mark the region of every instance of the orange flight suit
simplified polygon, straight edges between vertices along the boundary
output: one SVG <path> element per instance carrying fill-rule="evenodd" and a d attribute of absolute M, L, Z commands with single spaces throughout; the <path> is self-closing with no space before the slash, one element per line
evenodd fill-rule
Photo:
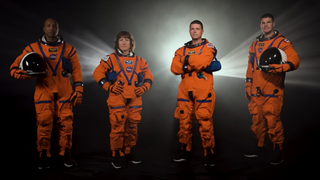
<path fill-rule="evenodd" d="M 38 76 L 36 80 L 34 99 L 37 121 L 37 150 L 41 153 L 42 150 L 47 150 L 47 156 L 51 157 L 50 151 L 51 143 L 51 135 L 54 118 L 58 118 L 59 141 L 60 151 L 59 155 L 63 156 L 66 148 L 70 149 L 72 145 L 72 134 L 73 126 L 72 128 L 73 118 L 72 105 L 70 102 L 70 98 L 73 92 L 73 88 L 69 78 L 69 73 L 71 73 L 71 78 L 74 84 L 74 88 L 83 90 L 81 66 L 80 65 L 77 53 L 74 47 L 63 41 L 62 37 L 59 36 L 57 43 L 47 42 L 43 35 L 38 41 L 27 46 L 23 51 L 21 55 L 19 55 L 10 67 L 10 74 L 14 77 L 14 73 L 18 68 L 22 57 L 30 52 L 36 52 L 44 57 L 47 67 L 47 72 L 46 76 Z M 72 67 L 72 72 L 66 72 L 63 66 L 68 63 L 73 65 L 67 67 Z M 65 61 L 69 60 L 69 62 Z"/>
<path fill-rule="evenodd" d="M 209 66 L 211 62 L 215 59 L 217 52 L 216 48 L 206 39 L 202 39 L 201 43 L 195 45 L 191 45 L 191 41 L 186 43 L 184 46 L 176 50 L 171 66 L 171 72 L 175 75 L 181 75 L 181 83 L 180 81 L 177 97 L 177 106 L 174 115 L 175 118 L 179 120 L 180 128 L 178 134 L 179 142 L 183 144 L 187 144 L 186 149 L 187 151 L 191 151 L 192 143 L 192 122 L 195 114 L 198 123 L 204 152 L 204 156 L 206 156 L 208 147 L 212 153 L 215 145 L 214 134 L 214 130 L 212 120 L 212 116 L 214 111 L 215 95 L 213 87 L 213 77 L 212 72 L 208 73 L 203 70 Z M 188 71 L 184 71 L 182 67 L 184 63 L 184 59 L 189 54 L 188 65 Z"/>
<path fill-rule="evenodd" d="M 246 75 L 246 90 L 251 96 L 248 106 L 249 111 L 252 116 L 252 123 L 251 129 L 258 141 L 257 146 L 262 147 L 264 146 L 264 142 L 265 134 L 268 133 L 270 139 L 273 144 L 278 144 L 281 151 L 283 147 L 284 137 L 282 123 L 280 118 L 280 114 L 283 103 L 283 97 L 285 76 L 285 72 L 297 69 L 300 65 L 300 60 L 290 41 L 283 36 L 277 31 L 275 31 L 275 36 L 268 38 L 263 38 L 263 35 L 259 36 L 251 45 L 249 51 L 249 57 Z M 287 56 L 287 62 L 282 65 L 284 68 L 283 72 L 275 74 L 262 72 L 258 67 L 259 58 L 263 51 L 271 47 L 276 47 L 283 50 Z"/>
<path fill-rule="evenodd" d="M 148 63 L 142 58 L 136 55 L 132 52 L 128 55 L 124 55 L 117 51 L 102 58 L 100 62 L 93 73 L 93 76 L 96 82 L 108 91 L 111 85 L 123 82 L 123 92 L 118 95 L 110 92 L 107 101 L 106 100 L 109 110 L 109 120 L 111 125 L 110 140 L 110 148 L 112 152 L 112 156 L 115 156 L 115 151 L 119 151 L 120 156 L 124 156 L 124 154 L 130 154 L 131 148 L 135 146 L 138 138 L 138 124 L 141 120 L 142 102 L 141 96 L 137 97 L 134 91 L 136 82 L 138 82 L 138 74 L 140 73 L 144 76 L 143 86 L 147 92 L 149 90 L 153 82 L 153 75 L 151 71 L 148 67 Z M 106 76 L 106 74 L 111 72 L 117 72 L 116 79 L 112 83 Z M 124 152 L 121 150 L 124 146 Z"/>

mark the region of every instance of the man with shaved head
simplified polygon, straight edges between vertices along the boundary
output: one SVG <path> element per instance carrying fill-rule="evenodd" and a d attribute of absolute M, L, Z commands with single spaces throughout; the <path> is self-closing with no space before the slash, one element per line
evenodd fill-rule
<path fill-rule="evenodd" d="M 77 165 L 70 155 L 70 151 L 72 144 L 72 140 L 73 106 L 81 105 L 83 89 L 82 76 L 81 68 L 76 50 L 73 46 L 65 42 L 59 34 L 59 26 L 58 21 L 52 18 L 45 19 L 43 29 L 44 33 L 37 42 L 29 44 L 17 58 L 10 67 L 10 75 L 19 80 L 25 80 L 36 77 L 36 84 L 34 96 L 34 100 L 37 122 L 37 149 L 39 153 L 39 160 L 38 169 L 50 168 L 50 159 L 51 135 L 54 120 L 57 120 L 57 126 L 59 133 L 59 145 L 60 149 L 59 156 L 64 166 L 71 167 Z M 45 68 L 45 73 L 40 73 L 36 72 L 37 67 L 31 64 L 42 64 Z M 34 58 L 35 54 L 41 57 L 42 62 Z M 69 77 L 71 77 L 72 83 L 70 81 Z"/>

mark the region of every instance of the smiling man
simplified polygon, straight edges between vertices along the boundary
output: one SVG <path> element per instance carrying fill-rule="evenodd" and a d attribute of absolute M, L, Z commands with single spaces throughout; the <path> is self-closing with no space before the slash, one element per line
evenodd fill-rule
<path fill-rule="evenodd" d="M 59 34 L 59 24 L 54 18 L 49 18 L 45 20 L 43 29 L 44 33 L 37 42 L 32 43 L 26 47 L 13 63 L 10 68 L 10 75 L 19 80 L 26 80 L 32 78 L 35 74 L 34 67 L 35 59 L 30 56 L 41 57 L 37 63 L 42 63 L 46 73 L 37 75 L 34 97 L 34 101 L 37 121 L 37 149 L 39 153 L 38 169 L 44 169 L 49 168 L 51 163 L 51 134 L 54 123 L 54 119 L 57 119 L 59 134 L 59 143 L 60 149 L 59 156 L 64 166 L 69 167 L 73 167 L 78 164 L 70 157 L 70 150 L 72 146 L 73 118 L 73 106 L 77 106 L 81 105 L 82 101 L 83 86 L 82 79 L 82 73 L 80 64 L 76 50 L 73 46 L 65 42 Z M 24 70 L 23 64 L 29 68 Z M 73 85 L 69 80 L 70 75 Z"/>
<path fill-rule="evenodd" d="M 283 102 L 284 83 L 286 72 L 296 70 L 300 64 L 300 59 L 293 47 L 291 42 L 282 35 L 276 30 L 274 30 L 275 25 L 274 18 L 271 14 L 264 14 L 260 20 L 260 27 L 262 32 L 251 45 L 249 51 L 249 56 L 245 84 L 245 96 L 250 101 L 248 105 L 249 111 L 252 116 L 252 124 L 251 129 L 257 139 L 256 146 L 252 151 L 244 155 L 247 157 L 257 157 L 261 155 L 264 150 L 265 142 L 264 142 L 266 133 L 268 134 L 270 139 L 273 144 L 273 149 L 269 154 L 269 158 L 268 162 L 273 165 L 277 165 L 284 161 L 282 154 L 284 137 L 282 124 L 280 118 L 280 114 Z M 281 55 L 282 63 L 270 63 L 267 68 L 262 69 L 259 63 L 263 61 L 259 58 L 266 57 L 267 61 L 277 58 L 276 54 L 267 54 L 273 50 L 280 55 L 282 51 L 286 55 Z"/>
<path fill-rule="evenodd" d="M 176 162 L 187 161 L 190 157 L 190 153 L 192 145 L 192 122 L 195 114 L 198 123 L 204 152 L 205 160 L 206 158 L 205 166 L 214 166 L 213 150 L 215 145 L 212 117 L 214 109 L 215 95 L 213 88 L 213 71 L 221 70 L 220 62 L 216 60 L 217 51 L 214 45 L 206 39 L 201 37 L 204 31 L 202 22 L 198 20 L 195 20 L 190 23 L 189 32 L 192 39 L 176 51 L 171 66 L 171 72 L 175 75 L 181 75 L 181 81 L 179 87 L 177 98 L 177 107 L 175 111 L 174 117 L 179 120 L 180 128 L 178 133 L 179 143 L 181 143 L 181 150 L 173 160 Z M 210 66 L 214 64 L 218 66 Z"/>

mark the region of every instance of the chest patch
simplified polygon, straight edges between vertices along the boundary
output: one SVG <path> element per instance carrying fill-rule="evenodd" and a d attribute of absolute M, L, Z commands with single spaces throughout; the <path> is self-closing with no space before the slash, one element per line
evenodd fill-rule
<path fill-rule="evenodd" d="M 49 58 L 52 60 L 55 60 L 56 59 L 56 55 L 54 54 L 50 54 Z"/>
<path fill-rule="evenodd" d="M 130 73 L 131 71 L 132 73 L 132 67 L 128 66 L 126 69 L 126 71 Z"/>
<path fill-rule="evenodd" d="M 188 54 L 195 54 L 195 51 L 194 50 L 190 50 L 189 52 L 188 50 Z"/>
<path fill-rule="evenodd" d="M 133 63 L 133 61 L 131 60 L 125 60 L 125 64 L 128 65 L 132 65 Z"/>
<path fill-rule="evenodd" d="M 49 52 L 57 52 L 57 48 L 49 48 Z"/>

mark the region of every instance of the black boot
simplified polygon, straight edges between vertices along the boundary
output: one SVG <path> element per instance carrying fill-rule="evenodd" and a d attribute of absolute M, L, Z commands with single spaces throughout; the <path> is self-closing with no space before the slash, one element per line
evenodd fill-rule
<path fill-rule="evenodd" d="M 180 162 L 188 160 L 190 157 L 190 152 L 186 150 L 186 146 L 187 146 L 186 144 L 182 144 L 182 149 L 180 149 L 178 153 L 174 159 L 173 160 L 173 161 L 178 162 Z"/>
<path fill-rule="evenodd" d="M 71 158 L 70 151 L 67 147 L 65 150 L 65 153 L 63 157 L 61 157 L 63 165 L 68 168 L 77 166 L 77 164 L 75 160 Z"/>
<path fill-rule="evenodd" d="M 130 154 L 125 154 L 126 161 L 134 164 L 138 164 L 142 163 L 142 161 L 138 159 L 137 158 L 136 154 L 133 147 L 131 147 L 130 152 Z"/>
<path fill-rule="evenodd" d="M 209 147 L 207 150 L 207 155 L 205 157 L 205 162 L 204 166 L 209 167 L 213 167 L 215 165 L 215 161 L 214 156 L 215 156 L 211 151 Z"/>
<path fill-rule="evenodd" d="M 253 151 L 244 154 L 245 157 L 250 158 L 258 157 L 262 157 L 265 152 L 265 147 L 260 147 L 256 146 L 256 147 L 251 150 Z"/>
<path fill-rule="evenodd" d="M 117 169 L 124 168 L 125 166 L 125 156 L 120 156 L 119 150 L 116 150 L 115 153 L 115 157 L 113 157 L 113 159 L 111 163 L 114 168 Z"/>
<path fill-rule="evenodd" d="M 42 170 L 43 169 L 48 169 L 50 168 L 51 158 L 47 157 L 47 150 L 42 150 L 41 155 L 42 156 L 38 157 L 38 169 Z"/>
<path fill-rule="evenodd" d="M 272 150 L 269 156 L 269 161 L 271 162 L 268 162 L 272 165 L 278 165 L 284 161 L 283 155 L 283 151 L 281 150 L 280 149 L 278 144 L 275 144 L 274 150 Z"/>

